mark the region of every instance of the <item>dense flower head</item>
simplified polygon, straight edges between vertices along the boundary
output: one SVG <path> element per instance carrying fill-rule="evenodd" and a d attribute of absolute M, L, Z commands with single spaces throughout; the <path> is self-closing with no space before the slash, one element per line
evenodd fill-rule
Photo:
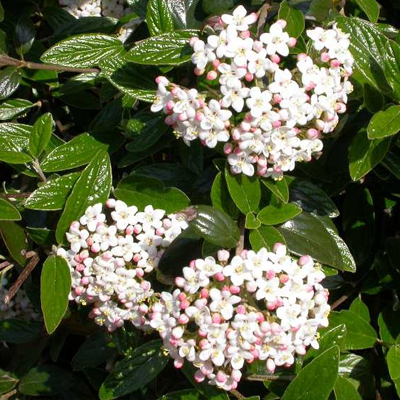
<path fill-rule="evenodd" d="M 321 269 L 310 256 L 303 256 L 296 260 L 287 254 L 286 246 L 277 243 L 272 251 L 262 248 L 258 252 L 245 250 L 239 255 L 234 256 L 229 262 L 229 253 L 224 250 L 219 251 L 217 260 L 212 257 L 194 260 L 187 267 L 183 268 L 183 277 L 176 278 L 177 289 L 171 293 L 161 292 L 160 302 L 154 303 L 150 311 L 151 327 L 157 329 L 163 340 L 165 348 L 174 360 L 175 366 L 179 369 L 186 360 L 198 368 L 194 378 L 199 382 L 207 378 L 210 384 L 215 385 L 225 390 L 234 390 L 241 379 L 243 366 L 258 360 L 264 361 L 268 371 L 273 372 L 277 366 L 289 367 L 294 363 L 295 355 L 304 355 L 308 346 L 318 348 L 318 327 L 327 327 L 330 308 L 327 302 L 329 292 L 320 284 L 325 276 Z"/>
<path fill-rule="evenodd" d="M 17 291 L 14 297 L 6 305 L 5 300 L 9 290 L 7 289 L 9 285 L 8 279 L 5 276 L 5 274 L 0 274 L 0 320 L 11 319 L 36 320 L 40 320 L 40 313 L 36 312 L 32 304 L 27 296 L 25 291 L 21 288 Z"/>
<path fill-rule="evenodd" d="M 111 331 L 123 326 L 125 321 L 130 321 L 137 327 L 145 329 L 148 324 L 146 317 L 148 310 L 148 301 L 154 293 L 147 277 L 157 266 L 164 251 L 171 243 L 187 226 L 187 221 L 177 214 L 166 215 L 164 210 L 154 209 L 152 205 L 145 206 L 144 211 L 138 211 L 137 207 L 128 205 L 120 200 L 108 199 L 105 209 L 101 203 L 89 207 L 79 221 L 73 221 L 66 235 L 69 243 L 69 249 L 59 248 L 57 254 L 67 259 L 70 267 L 72 282 L 70 299 L 82 305 L 93 304 L 90 315 L 97 324 L 105 326 Z"/>
<path fill-rule="evenodd" d="M 296 56 L 290 54 L 290 49 L 296 45 L 296 39 L 285 32 L 286 22 L 280 19 L 270 26 L 268 32 L 262 33 L 258 39 L 249 31 L 249 26 L 258 20 L 255 13 L 248 15 L 244 7 L 240 6 L 233 11 L 233 15 L 223 15 L 213 27 L 215 32 L 204 40 L 194 37 L 189 41 L 194 52 L 191 58 L 196 67 L 194 71 L 196 75 L 205 77 L 204 81 L 213 85 L 211 90 L 203 92 L 178 86 L 164 77 L 157 77 L 158 88 L 155 100 L 151 108 L 153 112 L 163 111 L 167 116 L 165 121 L 187 144 L 196 139 L 200 139 L 203 145 L 213 149 L 219 142 L 225 143 L 224 150 L 232 172 L 280 179 L 284 172 L 293 170 L 297 161 L 310 161 L 312 156 L 319 153 L 323 149 L 322 135 L 332 132 L 338 123 L 340 114 L 345 112 L 348 95 L 353 89 L 348 79 L 352 72 L 353 58 L 349 50 L 349 37 L 334 24 L 331 29 L 315 28 L 306 32 L 310 42 L 310 54 L 298 54 L 295 68 L 290 69 L 287 61 Z"/>

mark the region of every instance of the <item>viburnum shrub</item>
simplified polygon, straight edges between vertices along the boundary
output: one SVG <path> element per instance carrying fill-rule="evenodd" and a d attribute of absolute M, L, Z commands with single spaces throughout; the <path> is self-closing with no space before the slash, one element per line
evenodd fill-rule
<path fill-rule="evenodd" d="M 400 187 L 400 40 L 399 5 L 393 0 L 302 1 L 220 0 L 16 0 L 0 1 L 0 396 L 5 399 L 103 400 L 122 399 L 177 400 L 281 399 L 286 400 L 357 400 L 400 399 L 399 207 Z"/>

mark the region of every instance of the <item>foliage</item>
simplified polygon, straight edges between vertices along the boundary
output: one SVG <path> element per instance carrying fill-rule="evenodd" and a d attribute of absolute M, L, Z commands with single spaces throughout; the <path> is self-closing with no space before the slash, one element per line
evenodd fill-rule
<path fill-rule="evenodd" d="M 0 276 L 0 393 L 11 399 L 69 399 L 226 400 L 240 396 L 250 399 L 319 400 L 400 399 L 400 270 L 399 205 L 400 199 L 400 41 L 399 4 L 394 0 L 301 1 L 221 0 L 126 0 L 126 13 L 119 19 L 109 16 L 72 16 L 54 0 L 5 0 L 0 3 Z M 157 332 L 143 332 L 128 324 L 110 333 L 89 319 L 84 308 L 68 300 L 72 280 L 65 259 L 55 255 L 55 248 L 66 244 L 66 234 L 72 221 L 78 220 L 89 206 L 106 201 L 111 196 L 143 210 L 148 203 L 169 213 L 184 212 L 190 225 L 165 252 L 151 278 L 156 291 L 173 291 L 174 279 L 192 259 L 216 255 L 219 249 L 273 249 L 276 242 L 285 244 L 293 257 L 308 254 L 321 265 L 326 275 L 323 285 L 330 291 L 330 325 L 322 330 L 318 349 L 311 349 L 290 368 L 278 368 L 272 375 L 261 360 L 248 365 L 237 391 L 225 392 L 207 384 L 195 382 L 189 363 L 179 370 L 166 357 Z M 324 138 L 324 152 L 308 163 L 300 163 L 280 180 L 231 173 L 221 145 L 211 149 L 196 141 L 187 147 L 164 122 L 164 116 L 149 111 L 158 87 L 154 80 L 159 74 L 184 87 L 200 87 L 206 83 L 192 72 L 190 38 L 210 32 L 210 16 L 230 12 L 240 4 L 259 14 L 260 33 L 278 17 L 287 20 L 289 34 L 298 39 L 292 55 L 312 50 L 305 47 L 306 29 L 336 24 L 350 36 L 350 49 L 355 61 L 347 112 L 334 132 Z M 129 21 L 136 23 L 123 42 L 120 37 Z M 30 303 L 25 311 L 13 305 Z"/>

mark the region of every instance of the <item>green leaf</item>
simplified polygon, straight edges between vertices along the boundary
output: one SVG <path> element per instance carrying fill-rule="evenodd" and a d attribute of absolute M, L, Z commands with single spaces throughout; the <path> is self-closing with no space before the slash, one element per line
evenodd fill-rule
<path fill-rule="evenodd" d="M 315 18 L 318 22 L 322 22 L 325 21 L 333 7 L 334 6 L 331 0 L 312 0 L 308 11 L 311 16 L 315 17 Z"/>
<path fill-rule="evenodd" d="M 0 100 L 5 99 L 9 97 L 18 89 L 20 82 L 20 71 L 15 67 L 10 66 L 0 71 Z"/>
<path fill-rule="evenodd" d="M 327 216 L 330 218 L 334 218 L 339 215 L 339 211 L 334 203 L 325 192 L 310 182 L 303 179 L 294 179 L 290 177 L 285 177 L 289 185 L 289 197 L 291 202 L 296 204 L 305 211 L 316 216 Z"/>
<path fill-rule="evenodd" d="M 389 372 L 390 376 L 393 381 L 395 385 L 397 394 L 400 395 L 400 345 L 395 345 L 397 346 L 392 346 L 386 356 Z"/>
<path fill-rule="evenodd" d="M 376 0 L 355 0 L 355 1 L 361 9 L 367 16 L 370 21 L 372 22 L 376 22 L 378 21 L 379 13 L 379 5 Z"/>
<path fill-rule="evenodd" d="M 26 375 L 21 378 L 18 388 L 19 392 L 28 396 L 53 395 L 58 393 L 62 393 L 74 384 L 73 376 L 69 371 L 53 365 L 42 365 L 37 367 L 30 369 Z"/>
<path fill-rule="evenodd" d="M 101 330 L 87 338 L 86 340 L 80 347 L 72 359 L 71 364 L 73 371 L 81 371 L 88 367 L 95 367 L 105 362 L 115 351 L 112 344 L 108 339 L 105 330 Z"/>
<path fill-rule="evenodd" d="M 27 233 L 29 238 L 37 244 L 41 246 L 47 247 L 51 247 L 54 244 L 55 240 L 55 232 L 46 228 L 35 228 L 27 227 Z"/>
<path fill-rule="evenodd" d="M 63 209 L 68 196 L 80 175 L 81 174 L 78 172 L 73 173 L 50 180 L 32 193 L 24 203 L 25 208 L 36 210 L 51 211 L 59 210 Z"/>
<path fill-rule="evenodd" d="M 300 256 L 305 254 L 309 254 L 313 258 L 323 264 L 342 270 L 353 272 L 355 271 L 355 264 L 346 246 L 343 241 L 337 240 L 337 235 L 327 229 L 320 219 L 304 211 L 292 220 L 278 227 L 279 232 L 283 235 L 287 243 L 289 249 L 292 253 Z"/>
<path fill-rule="evenodd" d="M 368 307 L 365 304 L 362 300 L 360 294 L 352 303 L 349 308 L 349 311 L 351 311 L 355 313 L 366 321 L 366 322 L 370 323 L 370 315 Z"/>
<path fill-rule="evenodd" d="M 379 139 L 391 136 L 399 132 L 400 128 L 400 105 L 393 105 L 386 110 L 380 111 L 373 116 L 367 128 L 368 136 L 369 139 Z"/>
<path fill-rule="evenodd" d="M 192 389 L 185 389 L 187 390 L 183 390 L 175 392 L 169 393 L 159 398 L 158 400 L 202 400 L 206 399 L 196 390 Z"/>
<path fill-rule="evenodd" d="M 339 312 L 331 312 L 329 319 L 331 326 L 337 326 L 345 323 L 347 331 L 345 350 L 354 350 L 365 349 L 373 347 L 377 339 L 376 333 L 372 326 L 367 321 L 357 314 L 348 310 L 344 310 Z"/>
<path fill-rule="evenodd" d="M 21 216 L 19 212 L 15 206 L 13 204 L 6 200 L 2 198 L 0 198 L 0 221 L 17 221 L 21 220 Z"/>
<path fill-rule="evenodd" d="M 34 158 L 38 158 L 46 147 L 50 140 L 52 135 L 53 127 L 53 119 L 51 113 L 46 113 L 39 117 L 36 121 L 32 128 L 32 132 L 29 138 L 29 145 L 30 153 Z"/>
<path fill-rule="evenodd" d="M 4 9 L 0 1 L 0 21 L 1 23 L 4 19 Z"/>
<path fill-rule="evenodd" d="M 368 110 L 369 111 L 373 114 L 381 110 L 384 106 L 384 98 L 381 92 L 374 87 L 366 83 L 363 88 L 364 90 L 364 104 Z"/>
<path fill-rule="evenodd" d="M 390 147 L 391 138 L 386 138 L 371 140 L 369 140 L 365 128 L 363 128 L 357 133 L 352 142 L 349 149 L 349 169 L 351 178 L 356 181 L 362 178 L 378 164 L 382 161 Z"/>
<path fill-rule="evenodd" d="M 27 125 L 12 123 L 0 123 L 0 160 L 10 164 L 22 164 L 30 161 L 33 159 L 29 154 L 29 137 L 32 128 Z"/>
<path fill-rule="evenodd" d="M 257 217 L 263 224 L 268 225 L 275 225 L 283 223 L 295 217 L 301 213 L 302 209 L 293 203 L 289 203 L 290 204 L 269 205 L 264 208 L 258 213 Z"/>
<path fill-rule="evenodd" d="M 271 226 L 262 225 L 257 229 L 252 230 L 249 235 L 250 243 L 254 251 L 258 251 L 262 248 L 265 247 L 267 250 L 272 251 L 275 244 L 278 243 L 287 244 L 284 238 L 278 230 Z"/>
<path fill-rule="evenodd" d="M 298 400 L 302 399 L 313 400 L 327 400 L 333 388 L 338 375 L 339 351 L 338 346 L 334 346 L 317 357 L 309 364 L 301 370 L 294 380 L 290 383 L 281 399 L 284 400 Z"/>
<path fill-rule="evenodd" d="M 44 16 L 45 20 L 50 26 L 54 31 L 69 23 L 74 22 L 75 18 L 68 12 L 65 9 L 58 6 L 45 6 L 42 12 Z"/>
<path fill-rule="evenodd" d="M 394 268 L 399 269 L 399 265 L 397 264 L 397 260 L 400 253 L 400 238 L 390 237 L 386 239 L 385 245 L 387 254 L 390 262 L 393 267 Z"/>
<path fill-rule="evenodd" d="M 339 363 L 339 375 L 345 377 L 354 378 L 352 379 L 357 379 L 369 373 L 370 367 L 368 360 L 360 356 L 353 353 L 349 353 L 341 356 Z"/>
<path fill-rule="evenodd" d="M 392 345 L 398 342 L 398 338 L 400 334 L 400 310 L 393 310 L 391 306 L 383 309 L 379 315 L 378 320 L 380 338 L 386 343 Z"/>
<path fill-rule="evenodd" d="M 22 56 L 28 52 L 31 48 L 33 44 L 35 38 L 36 32 L 35 28 L 30 18 L 26 15 L 22 15 L 18 20 L 15 30 L 15 49 L 18 55 Z"/>
<path fill-rule="evenodd" d="M 236 205 L 243 214 L 257 211 L 261 197 L 261 190 L 259 180 L 257 177 L 249 177 L 243 174 L 237 175 L 233 175 L 230 173 L 228 167 L 225 170 L 225 178 L 228 188 L 230 194 L 232 198 Z"/>
<path fill-rule="evenodd" d="M 12 258 L 21 266 L 25 266 L 26 262 L 25 254 L 28 247 L 27 239 L 25 233 L 24 228 L 15 222 L 9 221 L 0 221 L 0 233 L 4 243 L 6 246 Z"/>
<path fill-rule="evenodd" d="M 198 31 L 194 30 L 182 30 L 178 31 L 170 32 L 149 38 L 139 43 L 129 51 L 126 57 L 127 60 L 135 63 L 149 65 L 178 65 L 190 60 L 192 50 L 188 43 L 190 38 L 198 35 Z"/>
<path fill-rule="evenodd" d="M 211 199 L 213 207 L 230 215 L 234 218 L 237 218 L 239 214 L 239 211 L 233 201 L 229 194 L 228 188 L 224 176 L 219 171 L 214 180 L 211 190 Z"/>
<path fill-rule="evenodd" d="M 35 340 L 43 336 L 42 329 L 42 323 L 35 321 L 28 321 L 13 319 L 0 320 L 0 340 L 9 343 L 13 343 L 18 344 L 27 343 Z"/>
<path fill-rule="evenodd" d="M 387 153 L 384 159 L 381 163 L 381 165 L 393 174 L 396 178 L 400 180 L 400 148 L 396 146 L 397 147 L 392 147 Z"/>
<path fill-rule="evenodd" d="M 178 29 L 184 29 L 189 28 L 200 29 L 203 25 L 203 21 L 196 18 L 198 16 L 199 6 L 200 0 L 176 0 L 167 2 L 170 11 L 173 18 L 175 27 Z M 204 5 L 204 0 L 202 2 Z"/>
<path fill-rule="evenodd" d="M 356 388 L 350 380 L 346 378 L 339 376 L 334 386 L 334 391 L 336 398 L 336 400 L 362 400 L 362 399 Z"/>
<path fill-rule="evenodd" d="M 18 382 L 18 379 L 13 373 L 5 371 L 1 369 L 0 370 L 0 394 L 2 394 L 6 393 L 10 391 L 15 387 Z"/>
<path fill-rule="evenodd" d="M 162 354 L 162 340 L 154 340 L 141 346 L 134 351 L 131 356 L 125 358 L 118 362 L 113 369 L 100 388 L 99 395 L 100 400 L 112 400 L 145 387 L 150 382 L 157 377 L 165 367 L 169 359 Z"/>
<path fill-rule="evenodd" d="M 166 32 L 170 32 L 174 30 L 174 25 L 172 17 L 168 8 L 168 4 L 163 0 L 149 0 L 147 7 L 146 20 L 149 31 L 152 36 L 155 36 Z"/>
<path fill-rule="evenodd" d="M 48 154 L 41 164 L 42 170 L 45 172 L 57 172 L 76 168 L 88 164 L 100 150 L 106 150 L 111 151 L 113 145 L 111 141 L 120 142 L 121 138 L 113 136 L 109 137 L 94 134 L 84 133 L 79 135 L 70 141 L 56 148 Z"/>
<path fill-rule="evenodd" d="M 71 193 L 66 202 L 64 210 L 57 225 L 56 236 L 58 243 L 63 243 L 65 233 L 69 228 L 70 224 L 81 217 L 89 206 L 99 203 L 105 203 L 109 195 L 112 183 L 111 165 L 108 154 L 104 151 L 99 151 L 84 171 L 74 186 Z"/>
<path fill-rule="evenodd" d="M 227 248 L 231 248 L 235 247 L 239 239 L 239 229 L 232 219 L 225 213 L 210 206 L 202 205 L 192 207 L 193 209 L 194 218 L 189 220 L 189 224 L 196 233 L 211 243 Z"/>
<path fill-rule="evenodd" d="M 246 215 L 245 226 L 246 229 L 257 229 L 261 226 L 261 222 L 258 219 L 254 214 L 250 212 Z"/>
<path fill-rule="evenodd" d="M 158 208 L 166 210 L 166 214 L 182 210 L 189 206 L 190 202 L 189 198 L 180 190 L 176 188 L 165 188 L 163 183 L 159 180 L 138 175 L 130 175 L 119 182 L 115 191 L 115 196 L 116 198 L 125 202 L 129 205 L 134 205 L 142 211 L 147 205 L 151 205 L 155 208 Z"/>
<path fill-rule="evenodd" d="M 305 27 L 305 20 L 302 12 L 299 10 L 289 6 L 288 1 L 284 0 L 281 4 L 279 9 L 278 18 L 286 21 L 287 25 L 286 30 L 291 37 L 299 38 Z"/>
<path fill-rule="evenodd" d="M 78 68 L 87 68 L 97 66 L 102 66 L 107 60 L 117 58 L 124 53 L 122 42 L 115 37 L 97 33 L 91 34 L 84 34 L 71 37 L 58 43 L 46 51 L 40 58 L 43 62 Z"/>
<path fill-rule="evenodd" d="M 261 179 L 261 181 L 277 198 L 285 203 L 289 202 L 289 190 L 287 182 L 285 179 L 276 180 L 270 179 Z"/>
<path fill-rule="evenodd" d="M 27 112 L 31 108 L 36 106 L 28 100 L 22 99 L 10 99 L 0 104 L 0 120 L 3 121 L 10 120 L 18 117 Z"/>
<path fill-rule="evenodd" d="M 41 274 L 41 283 L 40 287 L 41 299 L 41 307 L 43 312 L 44 320 L 47 332 L 50 334 L 54 332 L 60 323 L 68 307 L 69 298 L 68 298 L 71 288 L 71 276 L 68 264 L 64 258 L 56 256 L 50 256 L 45 260 Z"/>

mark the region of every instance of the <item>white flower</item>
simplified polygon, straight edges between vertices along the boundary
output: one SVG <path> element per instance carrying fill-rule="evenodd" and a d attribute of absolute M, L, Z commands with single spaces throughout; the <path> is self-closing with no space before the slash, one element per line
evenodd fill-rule
<path fill-rule="evenodd" d="M 234 256 L 229 265 L 224 268 L 223 273 L 224 275 L 229 277 L 234 285 L 238 286 L 242 285 L 245 280 L 252 280 L 251 270 L 247 269 L 249 265 L 244 262 L 243 258 L 239 256 Z"/>
<path fill-rule="evenodd" d="M 165 211 L 160 209 L 154 209 L 153 206 L 149 205 L 145 207 L 144 212 L 141 212 L 137 213 L 136 218 L 137 216 L 137 221 L 141 223 L 143 225 L 143 229 L 145 232 L 153 228 L 158 229 L 162 227 L 162 221 L 161 221 L 165 214 Z"/>
<path fill-rule="evenodd" d="M 129 225 L 135 225 L 136 221 L 136 217 L 137 207 L 134 206 L 128 207 L 127 204 L 117 199 L 115 206 L 115 211 L 111 212 L 111 216 L 114 221 L 116 221 L 116 226 L 118 230 L 124 230 Z"/>
<path fill-rule="evenodd" d="M 244 151 L 237 154 L 233 153 L 228 156 L 228 162 L 230 166 L 231 171 L 236 174 L 243 173 L 248 176 L 254 176 L 254 157 L 250 155 Z"/>
<path fill-rule="evenodd" d="M 213 301 L 211 302 L 209 307 L 212 312 L 216 312 L 220 313 L 225 320 L 231 319 L 233 315 L 233 305 L 238 303 L 241 301 L 240 297 L 232 295 L 227 291 L 222 291 L 222 292 L 215 288 L 210 290 L 210 296 Z"/>
<path fill-rule="evenodd" d="M 194 43 L 193 47 L 194 53 L 191 58 L 193 63 L 201 70 L 205 68 L 208 63 L 212 61 L 216 58 L 214 53 L 212 51 L 211 47 L 208 47 L 202 40 L 198 39 Z"/>
<path fill-rule="evenodd" d="M 246 100 L 246 104 L 249 109 L 252 116 L 256 118 L 261 116 L 265 112 L 269 111 L 272 107 L 270 103 L 272 96 L 271 92 L 267 90 L 261 92 L 261 89 L 258 87 L 252 87 L 250 91 L 250 97 Z"/>
<path fill-rule="evenodd" d="M 270 26 L 269 33 L 263 33 L 260 37 L 261 42 L 266 43 L 266 51 L 268 55 L 273 55 L 277 53 L 285 57 L 289 54 L 289 48 L 287 44 L 290 39 L 288 33 L 283 31 L 281 24 L 278 22 Z"/>
<path fill-rule="evenodd" d="M 232 15 L 224 14 L 220 17 L 225 24 L 235 27 L 236 30 L 240 31 L 244 31 L 248 30 L 249 26 L 254 23 L 257 19 L 257 17 L 254 13 L 247 16 L 247 11 L 243 6 L 239 6 L 233 11 Z"/>
<path fill-rule="evenodd" d="M 235 111 L 240 112 L 243 110 L 244 104 L 244 99 L 248 97 L 251 89 L 242 86 L 239 80 L 235 86 L 231 88 L 227 86 L 221 85 L 221 93 L 225 96 L 221 100 L 221 104 L 224 108 L 228 108 L 232 106 Z"/>
<path fill-rule="evenodd" d="M 291 72 L 287 69 L 283 70 L 279 69 L 274 73 L 274 80 L 269 86 L 270 92 L 274 93 L 278 93 L 284 98 L 288 98 L 292 96 L 299 89 L 299 85 L 294 81 L 292 80 L 292 76 Z"/>

